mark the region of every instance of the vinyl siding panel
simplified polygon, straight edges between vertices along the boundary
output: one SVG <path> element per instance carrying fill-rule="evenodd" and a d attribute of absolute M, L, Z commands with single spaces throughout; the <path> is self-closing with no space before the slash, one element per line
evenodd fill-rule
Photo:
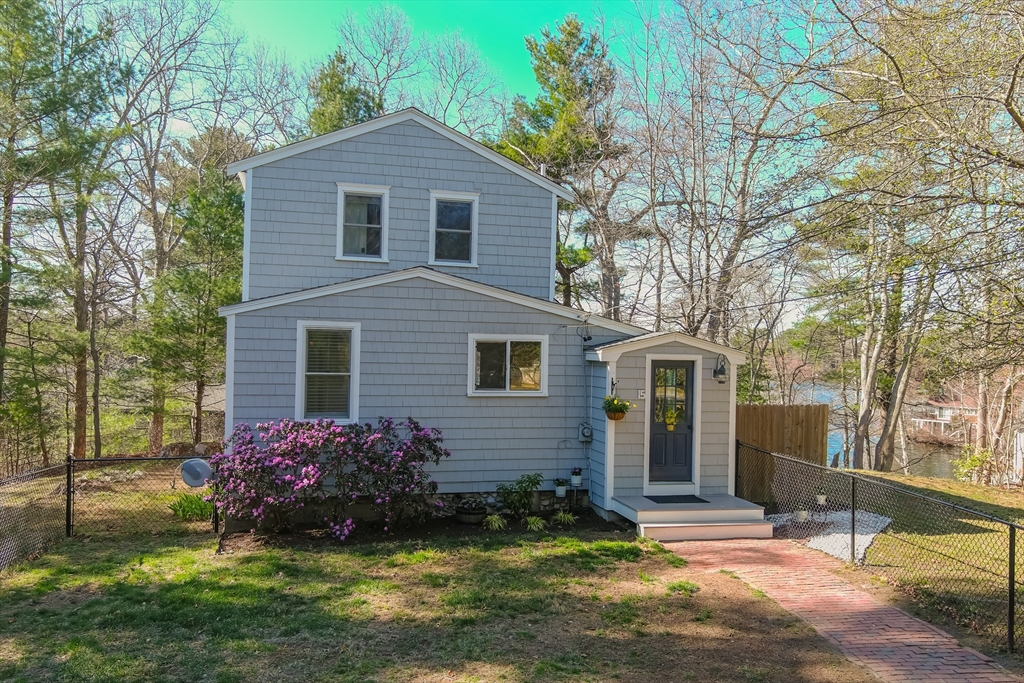
<path fill-rule="evenodd" d="M 607 420 L 602 409 L 602 401 L 607 392 L 608 368 L 606 364 L 594 362 L 588 366 L 590 398 L 589 421 L 593 429 L 593 440 L 589 448 L 590 478 L 589 489 L 592 502 L 605 509 L 609 508 L 606 499 Z"/>
<path fill-rule="evenodd" d="M 250 171 L 252 205 L 249 238 L 249 298 L 259 298 L 428 264 L 430 190 L 479 193 L 476 268 L 433 265 L 435 269 L 543 299 L 550 298 L 552 193 L 415 122 L 408 120 L 331 145 L 263 165 Z M 338 182 L 390 187 L 388 263 L 379 263 L 337 260 Z"/>
<path fill-rule="evenodd" d="M 418 278 L 235 315 L 234 423 L 254 423 L 295 417 L 297 320 L 329 320 L 361 323 L 359 421 L 375 421 L 379 416 L 411 417 L 442 430 L 446 446 L 453 454 L 432 473 L 442 492 L 493 491 L 497 483 L 512 481 L 523 473 L 542 472 L 550 489 L 552 477 L 566 476 L 574 465 L 588 469 L 588 452 L 578 440 L 578 426 L 593 410 L 588 364 L 583 360 L 583 345 L 572 320 Z M 467 397 L 469 334 L 543 334 L 549 336 L 548 397 Z M 597 342 L 623 337 L 591 325 L 591 333 Z"/>

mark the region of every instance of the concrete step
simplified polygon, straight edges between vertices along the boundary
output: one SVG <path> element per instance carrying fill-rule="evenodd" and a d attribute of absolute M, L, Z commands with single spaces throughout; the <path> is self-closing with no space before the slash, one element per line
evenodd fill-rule
<path fill-rule="evenodd" d="M 639 535 L 661 541 L 704 540 L 714 540 L 748 538 L 771 538 L 773 534 L 773 526 L 771 522 L 764 520 L 758 521 L 722 521 L 695 523 L 638 523 Z"/>

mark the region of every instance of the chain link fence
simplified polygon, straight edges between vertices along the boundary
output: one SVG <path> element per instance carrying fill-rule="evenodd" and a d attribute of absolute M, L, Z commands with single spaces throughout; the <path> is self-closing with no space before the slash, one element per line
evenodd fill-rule
<path fill-rule="evenodd" d="M 192 457 L 138 457 L 70 460 L 64 465 L 46 468 L 0 481 L 0 569 L 32 557 L 60 538 L 71 536 L 112 536 L 116 535 L 217 533 L 220 529 L 220 516 L 214 514 L 213 504 L 202 499 L 212 494 L 212 487 L 191 488 L 184 484 L 180 475 L 180 466 Z"/>
<path fill-rule="evenodd" d="M 12 564 L 41 552 L 50 544 L 66 534 L 67 469 L 62 465 L 37 470 L 0 481 L 0 570 Z"/>
<path fill-rule="evenodd" d="M 1024 598 L 1020 576 L 1021 551 L 1017 546 L 1018 525 L 988 515 L 857 474 L 828 468 L 740 443 L 737 447 L 736 495 L 765 507 L 767 519 L 773 523 L 776 537 L 796 539 L 816 549 L 865 568 L 906 593 L 913 601 L 937 611 L 1012 652 L 1021 635 Z"/>

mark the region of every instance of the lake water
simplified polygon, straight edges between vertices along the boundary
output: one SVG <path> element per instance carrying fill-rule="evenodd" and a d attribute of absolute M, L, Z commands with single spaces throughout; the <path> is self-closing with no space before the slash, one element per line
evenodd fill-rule
<path fill-rule="evenodd" d="M 913 475 L 953 479 L 953 474 L 951 461 L 959 456 L 959 449 L 951 446 L 913 442 L 908 440 L 906 457 L 909 473 Z M 828 443 L 828 461 L 829 465 L 838 452 L 842 458 L 843 435 L 837 431 L 830 433 Z M 896 453 L 897 471 L 903 471 L 897 466 L 904 462 L 902 448 L 897 440 L 896 447 Z"/>
<path fill-rule="evenodd" d="M 913 475 L 946 478 L 953 478 L 951 461 L 959 456 L 959 448 L 942 445 L 912 442 L 908 440 L 906 458 L 904 459 L 899 439 L 897 437 L 895 458 L 897 465 L 894 469 L 902 471 L 898 464 L 907 461 L 909 473 Z M 799 400 L 811 403 L 836 403 L 837 393 L 834 388 L 821 384 L 812 386 L 808 385 L 798 389 Z M 828 446 L 828 461 L 830 465 L 836 453 L 842 454 L 843 436 L 842 431 L 834 431 L 829 433 Z"/>

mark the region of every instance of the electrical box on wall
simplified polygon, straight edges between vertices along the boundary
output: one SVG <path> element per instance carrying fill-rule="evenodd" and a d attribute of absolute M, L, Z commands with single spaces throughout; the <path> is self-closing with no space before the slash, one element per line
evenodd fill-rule
<path fill-rule="evenodd" d="M 579 441 L 585 443 L 593 442 L 593 427 L 588 423 L 584 422 L 579 424 Z"/>

